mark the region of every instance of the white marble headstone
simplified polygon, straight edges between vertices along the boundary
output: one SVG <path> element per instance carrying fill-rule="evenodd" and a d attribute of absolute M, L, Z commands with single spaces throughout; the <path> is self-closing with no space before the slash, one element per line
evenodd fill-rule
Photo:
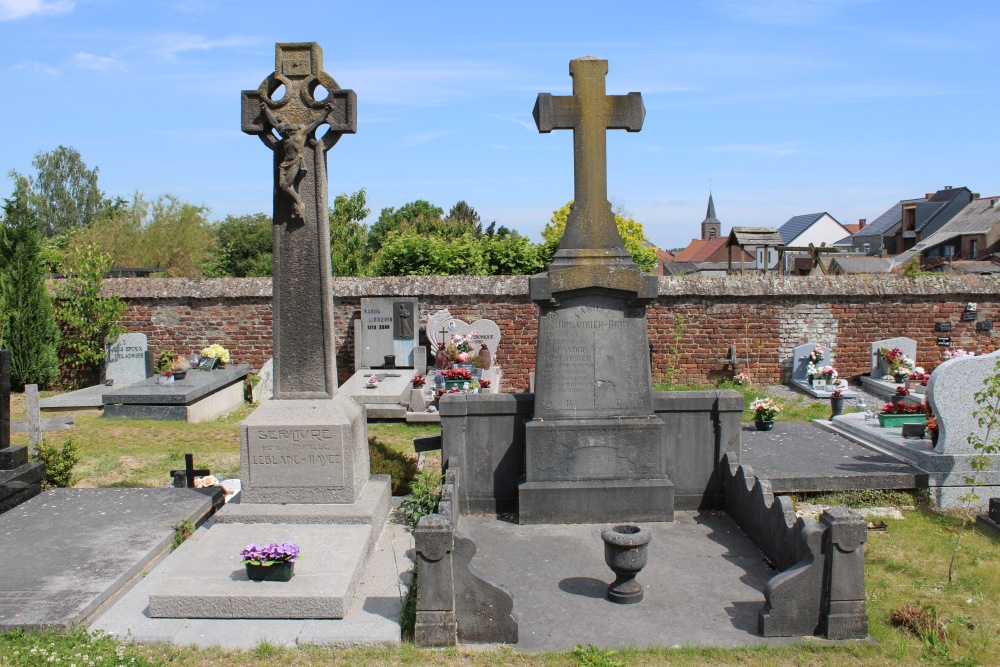
<path fill-rule="evenodd" d="M 813 342 L 808 342 L 794 348 L 792 363 L 792 379 L 806 381 L 808 378 L 807 368 L 809 363 L 808 356 L 817 345 Z M 829 365 L 833 366 L 833 359 L 831 349 L 825 346 L 821 345 L 820 346 L 824 353 L 824 359 L 816 365 L 820 367 Z"/>
<path fill-rule="evenodd" d="M 995 373 L 1000 351 L 988 355 L 956 358 L 945 361 L 934 370 L 927 387 L 928 403 L 939 422 L 939 436 L 935 451 L 942 454 L 973 454 L 975 449 L 966 441 L 970 433 L 975 432 L 984 437 L 984 429 L 978 425 L 978 420 L 971 414 L 979 407 L 974 398 L 975 393 L 984 389 L 984 380 Z"/>
<path fill-rule="evenodd" d="M 442 338 L 441 330 L 448 330 L 444 337 L 449 340 L 455 335 L 465 336 L 472 332 L 473 354 L 478 354 L 481 344 L 486 344 L 495 360 L 501 337 L 500 327 L 494 320 L 482 319 L 469 323 L 451 317 L 447 310 L 443 310 L 436 313 L 429 318 L 427 331 L 432 353 L 436 353 Z M 433 331 L 435 336 L 430 336 Z"/>
<path fill-rule="evenodd" d="M 905 355 L 911 359 L 916 360 L 916 352 L 917 344 L 915 340 L 905 337 L 897 337 L 881 340 L 871 343 L 871 355 L 870 374 L 872 378 L 880 379 L 888 373 L 888 368 L 885 367 L 879 355 L 879 351 L 882 347 L 889 349 L 898 348 L 903 351 Z"/>
<path fill-rule="evenodd" d="M 147 378 L 146 353 L 148 349 L 148 340 L 145 333 L 127 333 L 120 335 L 114 343 L 106 343 L 106 369 L 105 380 L 113 380 L 113 386 L 118 387 L 140 382 Z"/>

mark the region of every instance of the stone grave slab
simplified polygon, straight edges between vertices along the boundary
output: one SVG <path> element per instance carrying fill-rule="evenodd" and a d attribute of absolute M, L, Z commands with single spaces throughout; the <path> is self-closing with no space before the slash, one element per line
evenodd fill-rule
<path fill-rule="evenodd" d="M 145 333 L 124 333 L 119 336 L 114 343 L 105 343 L 106 359 L 105 380 L 113 382 L 112 386 L 118 387 L 132 384 L 143 381 L 152 375 L 151 358 L 147 360 L 148 340 Z"/>
<path fill-rule="evenodd" d="M 384 365 L 386 355 L 394 355 L 396 367 L 414 367 L 414 351 L 416 347 L 419 333 L 419 307 L 417 298 L 399 297 L 361 298 L 361 313 L 355 339 L 356 361 L 355 368 L 378 368 Z"/>
<path fill-rule="evenodd" d="M 249 366 L 244 364 L 210 371 L 190 370 L 184 379 L 161 385 L 158 377 L 149 378 L 141 382 L 117 389 L 111 388 L 103 393 L 104 416 L 110 418 L 120 418 L 174 420 L 193 422 L 209 421 L 229 413 L 241 405 L 243 401 L 243 380 L 249 373 Z"/>
<path fill-rule="evenodd" d="M 955 454 L 941 453 L 935 450 L 929 438 L 902 438 L 901 428 L 882 428 L 876 419 L 866 420 L 863 413 L 851 413 L 838 416 L 829 422 L 818 422 L 821 427 L 831 429 L 853 439 L 857 443 L 881 453 L 890 455 L 927 473 L 928 487 L 932 499 L 940 509 L 961 506 L 960 498 L 969 488 L 964 478 L 973 474 L 968 454 Z M 1000 494 L 1000 472 L 995 465 L 992 470 L 981 476 L 983 486 L 977 491 L 983 498 Z"/>
<path fill-rule="evenodd" d="M 875 378 L 870 376 L 863 375 L 859 378 L 865 391 L 886 401 L 892 399 L 894 402 L 900 399 L 896 394 L 896 388 L 902 385 L 893 381 L 891 382 Z M 909 395 L 902 397 L 903 403 L 919 405 L 926 399 L 925 386 L 923 391 L 912 391 Z"/>
<path fill-rule="evenodd" d="M 813 387 L 808 380 L 808 356 L 817 345 L 812 342 L 808 342 L 794 348 L 792 358 L 792 374 L 790 382 L 791 386 L 803 392 L 816 398 L 829 398 L 834 390 L 818 389 Z M 824 353 L 824 361 L 819 365 L 831 365 L 835 366 L 831 349 L 825 346 L 819 345 Z M 845 379 L 840 386 L 844 398 L 857 398 L 857 393 L 848 389 Z"/>
<path fill-rule="evenodd" d="M 41 399 L 39 405 L 41 411 L 50 413 L 67 412 L 100 412 L 104 409 L 103 396 L 110 388 L 104 385 L 96 385 L 82 389 L 71 391 Z"/>
<path fill-rule="evenodd" d="M 279 646 L 325 645 L 330 646 L 367 645 L 391 645 L 400 643 L 399 615 L 409 582 L 409 569 L 413 566 L 407 551 L 413 548 L 412 536 L 403 525 L 389 523 L 381 533 L 343 619 L 211 619 L 153 618 L 147 614 L 150 592 L 160 587 L 166 580 L 183 572 L 186 565 L 183 555 L 195 545 L 193 540 L 186 541 L 169 557 L 164 559 L 146 576 L 96 617 L 88 630 L 105 632 L 122 641 L 173 643 L 180 646 L 221 647 L 227 649 L 253 649 L 265 640 Z M 195 534 L 198 539 L 213 528 L 202 527 Z"/>
<path fill-rule="evenodd" d="M 982 438 L 985 434 L 972 413 L 978 408 L 974 394 L 984 389 L 984 381 L 995 373 L 1000 350 L 989 355 L 956 358 L 945 361 L 934 370 L 928 383 L 927 402 L 938 419 L 940 430 L 936 451 L 943 454 L 973 454 L 976 450 L 966 441 L 969 434 L 975 431 Z"/>
<path fill-rule="evenodd" d="M 862 489 L 914 489 L 927 487 L 927 473 L 886 454 L 876 452 L 843 436 L 804 422 L 776 422 L 771 431 L 760 432 L 751 424 L 744 425 L 740 444 L 741 464 L 751 466 L 758 478 L 770 480 L 773 493 L 828 492 Z"/>
<path fill-rule="evenodd" d="M 520 525 L 485 516 L 462 516 L 462 527 L 476 536 L 477 552 L 472 565 L 510 589 L 519 626 L 517 651 L 567 651 L 586 641 L 602 647 L 694 645 L 733 646 L 789 643 L 787 638 L 762 638 L 757 632 L 757 612 L 764 602 L 763 588 L 775 571 L 769 569 L 760 552 L 727 515 L 715 512 L 701 513 L 680 511 L 672 522 L 652 522 L 640 524 L 653 535 L 648 548 L 648 563 L 635 579 L 644 586 L 644 601 L 633 605 L 614 605 L 605 598 L 606 589 L 614 577 L 604 560 L 604 545 L 600 536 L 607 524 Z"/>
<path fill-rule="evenodd" d="M 880 379 L 888 373 L 888 369 L 879 355 L 879 350 L 884 347 L 889 349 L 898 348 L 902 350 L 907 357 L 916 360 L 916 354 L 917 344 L 915 340 L 905 337 L 895 337 L 872 342 L 870 352 L 870 377 L 874 379 Z"/>
<path fill-rule="evenodd" d="M 44 493 L 0 516 L 0 531 L 6 546 L 21 545 L 30 550 L 30 557 L 10 558 L 0 570 L 0 630 L 7 631 L 18 627 L 63 629 L 83 622 L 97 609 L 171 546 L 175 524 L 187 519 L 199 524 L 222 500 L 222 489 L 144 489 L 103 488 L 99 489 L 54 489 Z"/>
<path fill-rule="evenodd" d="M 320 525 L 252 523 L 218 523 L 190 540 L 184 558 L 184 567 L 176 574 L 166 579 L 149 594 L 149 615 L 155 618 L 211 618 L 272 619 L 343 618 L 365 567 L 369 552 L 381 529 L 381 525 L 362 524 Z M 255 582 L 248 579 L 239 554 L 250 543 L 264 544 L 287 541 L 300 545 L 302 556 L 295 566 L 295 574 L 289 582 Z"/>
<path fill-rule="evenodd" d="M 362 405 L 383 404 L 408 405 L 412 383 L 412 379 L 415 374 L 414 369 L 395 369 L 389 370 L 365 368 L 356 373 L 340 387 L 340 392 L 349 396 Z M 368 380 L 373 374 L 378 380 L 378 385 L 373 388 L 368 388 Z"/>

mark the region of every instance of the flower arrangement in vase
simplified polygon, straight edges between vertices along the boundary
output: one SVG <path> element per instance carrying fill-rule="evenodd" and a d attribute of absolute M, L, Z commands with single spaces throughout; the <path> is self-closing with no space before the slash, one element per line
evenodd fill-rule
<path fill-rule="evenodd" d="M 411 379 L 412 387 L 415 389 L 423 387 L 426 383 L 426 380 L 424 376 L 419 374 L 413 376 L 412 381 Z"/>
<path fill-rule="evenodd" d="M 768 397 L 754 399 L 749 406 L 754 415 L 754 419 L 757 429 L 762 431 L 771 430 L 777 414 L 781 412 L 782 408 L 777 402 Z"/>
<path fill-rule="evenodd" d="M 230 352 L 225 348 L 217 344 L 213 344 L 201 350 L 200 355 L 202 359 L 215 359 L 214 367 L 222 367 L 226 365 L 230 362 Z"/>
<path fill-rule="evenodd" d="M 256 581 L 289 581 L 294 573 L 294 564 L 300 553 L 299 546 L 286 541 L 282 543 L 270 543 L 263 547 L 253 543 L 249 544 L 240 554 L 249 579 Z"/>

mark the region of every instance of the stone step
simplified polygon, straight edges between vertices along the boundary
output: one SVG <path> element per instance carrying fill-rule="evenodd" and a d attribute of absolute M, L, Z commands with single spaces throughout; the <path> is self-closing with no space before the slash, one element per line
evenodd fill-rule
<path fill-rule="evenodd" d="M 407 415 L 407 411 L 406 407 L 396 404 L 370 404 L 366 404 L 366 415 L 368 419 L 405 419 Z"/>
<path fill-rule="evenodd" d="M 409 423 L 441 423 L 440 413 L 436 412 L 431 413 L 429 412 L 406 412 L 406 421 Z"/>

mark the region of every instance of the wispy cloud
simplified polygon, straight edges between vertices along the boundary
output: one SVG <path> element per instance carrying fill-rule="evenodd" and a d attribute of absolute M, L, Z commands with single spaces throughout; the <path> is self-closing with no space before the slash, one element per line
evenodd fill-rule
<path fill-rule="evenodd" d="M 40 62 L 33 60 L 27 60 L 11 66 L 12 70 L 52 76 L 61 74 L 60 70 Z"/>
<path fill-rule="evenodd" d="M 440 106 L 444 101 L 464 95 L 475 94 L 483 84 L 494 88 L 509 75 L 509 71 L 486 64 L 457 64 L 449 62 L 424 61 L 382 65 L 358 65 L 350 63 L 326 64 L 327 71 L 335 72 L 339 85 L 356 90 L 360 99 L 364 99 L 368 102 L 427 107 Z"/>
<path fill-rule="evenodd" d="M 736 20 L 762 24 L 787 25 L 808 25 L 827 20 L 858 5 L 870 4 L 881 0 L 713 0 L 710 4 L 720 12 Z"/>
<path fill-rule="evenodd" d="M 534 123 L 519 117 L 509 115 L 489 114 L 494 118 L 516 124 L 534 133 L 537 129 Z"/>
<path fill-rule="evenodd" d="M 75 5 L 74 0 L 0 0 L 0 21 L 14 20 L 37 15 L 50 15 L 66 13 L 72 11 Z"/>
<path fill-rule="evenodd" d="M 254 40 L 241 37 L 229 37 L 222 39 L 212 39 L 200 34 L 173 33 L 158 36 L 151 49 L 154 54 L 166 59 L 173 60 L 181 53 L 193 51 L 205 51 L 213 49 L 238 47 L 250 45 Z"/>
<path fill-rule="evenodd" d="M 101 56 L 94 54 L 83 52 L 78 52 L 73 55 L 73 60 L 79 68 L 103 71 L 120 68 L 122 64 L 117 55 L 113 53 L 109 56 Z"/>
<path fill-rule="evenodd" d="M 783 157 L 797 153 L 796 144 L 786 143 L 781 143 L 777 144 L 736 144 L 713 147 L 709 147 L 705 149 L 706 152 L 717 153 L 739 153 L 770 156 L 775 157 Z"/>
<path fill-rule="evenodd" d="M 442 130 L 419 133 L 409 135 L 403 139 L 403 144 L 412 146 L 425 144 L 450 135 L 455 134 L 457 130 L 452 129 L 450 130 Z"/>

